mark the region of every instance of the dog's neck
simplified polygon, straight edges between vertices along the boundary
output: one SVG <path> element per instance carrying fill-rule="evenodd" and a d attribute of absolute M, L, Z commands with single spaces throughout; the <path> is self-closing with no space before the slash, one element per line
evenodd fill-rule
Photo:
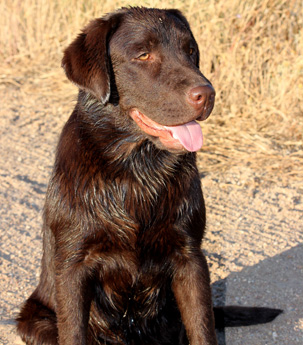
<path fill-rule="evenodd" d="M 99 142 L 104 158 L 108 157 L 108 161 L 126 164 L 128 169 L 134 165 L 136 160 L 140 160 L 139 166 L 144 166 L 144 163 L 154 168 L 166 166 L 168 172 L 176 171 L 176 167 L 183 165 L 190 160 L 191 164 L 195 161 L 196 153 L 186 152 L 171 152 L 167 150 L 158 148 L 154 143 L 151 137 L 142 132 L 126 111 L 120 108 L 119 104 L 115 105 L 111 103 L 103 104 L 91 94 L 84 91 L 80 91 L 76 108 L 80 109 L 79 113 L 81 117 L 77 120 L 83 121 L 83 126 L 92 129 L 95 134 L 95 140 Z"/>

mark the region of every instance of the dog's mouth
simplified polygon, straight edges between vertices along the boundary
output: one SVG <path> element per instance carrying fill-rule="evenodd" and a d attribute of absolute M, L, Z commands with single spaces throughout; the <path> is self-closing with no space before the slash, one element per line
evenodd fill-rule
<path fill-rule="evenodd" d="M 130 109 L 130 115 L 139 127 L 143 131 L 151 136 L 158 137 L 161 142 L 166 148 L 171 149 L 175 149 L 179 150 L 186 149 L 187 151 L 194 152 L 198 151 L 203 145 L 203 136 L 201 128 L 199 124 L 195 121 L 191 121 L 187 123 L 175 126 L 164 126 L 155 122 L 142 113 L 137 109 Z"/>

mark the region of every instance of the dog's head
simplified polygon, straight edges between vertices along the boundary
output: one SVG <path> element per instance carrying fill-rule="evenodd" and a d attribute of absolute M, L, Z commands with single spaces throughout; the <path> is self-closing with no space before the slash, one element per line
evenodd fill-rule
<path fill-rule="evenodd" d="M 139 8 L 124 8 L 102 18 L 92 21 L 65 51 L 63 59 L 63 64 L 67 77 L 83 89 L 90 93 L 105 105 L 109 102 L 117 103 L 121 110 L 121 114 L 128 114 L 142 131 L 151 139 L 168 149 L 185 149 L 189 151 L 197 151 L 202 145 L 202 134 L 200 126 L 195 120 L 205 120 L 213 110 L 215 93 L 211 84 L 202 74 L 199 69 L 199 50 L 188 23 L 182 14 L 177 10 L 166 10 Z"/>

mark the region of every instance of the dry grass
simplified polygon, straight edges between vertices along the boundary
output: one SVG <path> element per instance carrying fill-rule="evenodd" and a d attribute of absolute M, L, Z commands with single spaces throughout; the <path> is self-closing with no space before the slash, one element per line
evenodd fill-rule
<path fill-rule="evenodd" d="M 97 1 L 63 0 L 0 0 L 1 23 L 0 40 L 0 82 L 18 88 L 25 93 L 38 92 L 53 100 L 67 98 L 77 90 L 66 81 L 60 67 L 60 62 L 63 49 L 90 19 L 101 16 L 117 7 L 132 5 L 145 5 L 151 7 L 178 8 L 182 10 L 189 20 L 201 49 L 201 68 L 204 73 L 213 83 L 217 92 L 216 108 L 212 117 L 203 125 L 206 136 L 206 144 L 204 148 L 204 157 L 209 158 L 205 170 L 224 169 L 231 164 L 230 159 L 236 164 L 250 165 L 255 169 L 263 170 L 273 180 L 277 177 L 302 179 L 303 175 L 303 61 L 303 4 L 301 0 L 231 0 L 201 1 L 195 0 L 135 1 L 121 0 L 114 2 L 110 0 Z"/>

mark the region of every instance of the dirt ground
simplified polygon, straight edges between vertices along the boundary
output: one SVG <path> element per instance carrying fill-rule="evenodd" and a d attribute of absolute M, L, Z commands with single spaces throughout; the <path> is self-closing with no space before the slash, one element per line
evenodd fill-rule
<path fill-rule="evenodd" d="M 207 236 L 203 247 L 209 262 L 213 287 L 214 300 L 216 304 L 277 307 L 285 312 L 270 324 L 241 328 L 228 329 L 219 334 L 220 345 L 303 344 L 303 183 L 297 179 L 292 179 L 291 174 L 286 178 L 273 182 L 262 174 L 262 167 L 257 169 L 249 164 L 234 165 L 231 160 L 228 170 L 211 172 L 204 168 L 209 163 L 204 159 L 203 148 L 197 157 L 207 206 L 208 222 Z M 0 85 L 0 205 L 0 344 L 22 344 L 15 334 L 14 325 L 14 318 L 25 298 L 32 292 L 38 281 L 41 252 L 41 216 L 44 197 L 54 158 L 54 152 L 59 133 L 69 114 L 65 109 L 73 107 L 73 100 L 67 99 L 71 107 L 64 106 L 54 98 L 41 96 L 38 92 L 32 94 L 24 93 L 18 85 Z"/>

